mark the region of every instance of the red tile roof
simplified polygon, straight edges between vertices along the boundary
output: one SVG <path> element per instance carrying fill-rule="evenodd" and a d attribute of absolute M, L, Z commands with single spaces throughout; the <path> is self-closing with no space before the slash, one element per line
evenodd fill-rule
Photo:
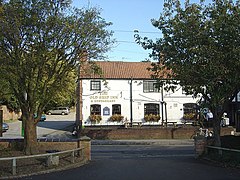
<path fill-rule="evenodd" d="M 151 74 L 152 72 L 147 69 L 151 67 L 151 62 L 127 62 L 109 61 L 96 61 L 96 64 L 102 69 L 103 75 L 102 77 L 108 79 L 130 79 L 131 77 L 134 79 L 151 79 Z M 84 76 L 82 72 L 81 77 L 82 78 L 100 78 L 100 76 L 95 74 L 85 74 Z"/>

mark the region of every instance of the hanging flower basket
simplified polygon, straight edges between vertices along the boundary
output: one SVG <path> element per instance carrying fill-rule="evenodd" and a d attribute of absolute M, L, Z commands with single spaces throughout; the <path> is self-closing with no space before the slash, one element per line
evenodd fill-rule
<path fill-rule="evenodd" d="M 149 114 L 144 116 L 144 120 L 147 122 L 156 122 L 160 120 L 160 115 Z"/>
<path fill-rule="evenodd" d="M 111 121 L 115 121 L 114 122 L 116 121 L 119 122 L 123 120 L 124 118 L 125 117 L 119 114 L 115 114 L 111 116 L 109 120 Z"/>
<path fill-rule="evenodd" d="M 100 115 L 96 115 L 94 114 L 89 116 L 90 121 L 94 123 L 98 123 L 102 120 L 102 116 Z"/>

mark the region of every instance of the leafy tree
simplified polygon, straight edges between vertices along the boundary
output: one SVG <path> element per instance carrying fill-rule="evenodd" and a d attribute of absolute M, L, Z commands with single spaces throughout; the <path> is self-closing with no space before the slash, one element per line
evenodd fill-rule
<path fill-rule="evenodd" d="M 71 107 L 75 105 L 76 97 L 75 99 L 76 91 L 75 92 L 76 84 L 76 73 L 74 72 L 72 72 L 69 77 L 67 81 L 65 88 L 64 86 L 64 91 L 62 91 L 55 95 L 47 105 L 46 104 L 45 111 L 46 111 L 53 108 L 54 107 L 60 106 L 64 106 Z"/>
<path fill-rule="evenodd" d="M 72 8 L 70 0 L 9 0 L 7 1 L 0 1 L 0 69 L 1 78 L 5 79 L 19 103 L 23 117 L 23 124 L 25 128 L 24 137 L 24 149 L 26 154 L 32 154 L 37 152 L 37 141 L 36 124 L 40 121 L 40 116 L 48 103 L 53 100 L 62 93 L 66 93 L 66 90 L 69 85 L 69 79 L 76 79 L 72 78 L 79 66 L 83 66 L 79 60 L 88 53 L 89 59 L 103 58 L 106 51 L 108 51 L 112 44 L 111 35 L 113 34 L 106 29 L 112 23 L 108 23 L 100 16 L 100 12 L 97 8 L 82 9 Z M 38 117 L 34 119 L 33 113 L 37 113 Z"/>
<path fill-rule="evenodd" d="M 141 37 L 137 34 L 135 35 L 136 41 L 146 49 L 152 49 L 151 56 L 159 61 L 153 64 L 151 69 L 154 73 L 155 78 L 159 78 L 161 85 L 165 85 L 170 88 L 174 88 L 176 84 L 180 84 L 188 94 L 192 94 L 195 96 L 201 94 L 203 99 L 209 103 L 214 115 L 214 120 L 213 125 L 215 145 L 220 146 L 220 123 L 223 112 L 240 89 L 240 57 L 240 5 L 239 1 L 215 0 L 209 3 L 202 0 L 198 3 L 191 3 L 187 0 L 182 4 L 177 0 L 166 0 L 164 4 L 163 12 L 158 20 L 152 20 L 152 25 L 162 31 L 162 36 L 154 42 L 153 40 Z M 162 80 L 167 77 L 167 81 L 160 81 Z"/>
<path fill-rule="evenodd" d="M 5 79 L 0 79 L 0 107 L 1 105 L 5 105 L 7 106 L 9 110 L 14 111 L 19 111 L 20 107 L 19 108 L 19 104 L 10 89 L 9 84 Z"/>

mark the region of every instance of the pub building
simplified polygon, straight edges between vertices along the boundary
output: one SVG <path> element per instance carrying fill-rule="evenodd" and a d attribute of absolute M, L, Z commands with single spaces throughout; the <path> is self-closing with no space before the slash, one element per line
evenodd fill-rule
<path fill-rule="evenodd" d="M 96 64 L 102 69 L 102 75 L 92 74 L 80 72 L 79 85 L 79 98 L 80 118 L 82 121 L 82 125 L 87 126 L 124 125 L 164 125 L 166 122 L 176 124 L 183 124 L 185 119 L 183 114 L 194 114 L 195 110 L 194 108 L 198 99 L 194 99 L 191 95 L 186 95 L 180 86 L 176 88 L 175 92 L 169 91 L 165 91 L 164 88 L 156 88 L 156 81 L 150 77 L 152 72 L 147 69 L 151 66 L 151 62 L 129 62 L 107 61 L 96 61 Z"/>

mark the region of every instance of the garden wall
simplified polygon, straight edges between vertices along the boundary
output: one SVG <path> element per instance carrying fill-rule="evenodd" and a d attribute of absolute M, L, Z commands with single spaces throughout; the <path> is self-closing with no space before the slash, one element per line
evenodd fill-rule
<path fill-rule="evenodd" d="M 87 127 L 89 128 L 84 128 L 82 132 L 82 135 L 86 135 L 92 139 L 140 139 L 192 139 L 195 134 L 195 132 L 200 128 L 198 127 L 182 127 L 174 128 L 169 127 L 165 128 L 164 127 L 152 128 L 142 127 L 126 128 L 128 129 L 122 128 L 113 128 Z M 230 135 L 232 130 L 233 132 L 235 128 L 229 127 L 225 127 L 227 128 L 222 128 L 221 133 L 222 137 L 224 135 Z"/>

